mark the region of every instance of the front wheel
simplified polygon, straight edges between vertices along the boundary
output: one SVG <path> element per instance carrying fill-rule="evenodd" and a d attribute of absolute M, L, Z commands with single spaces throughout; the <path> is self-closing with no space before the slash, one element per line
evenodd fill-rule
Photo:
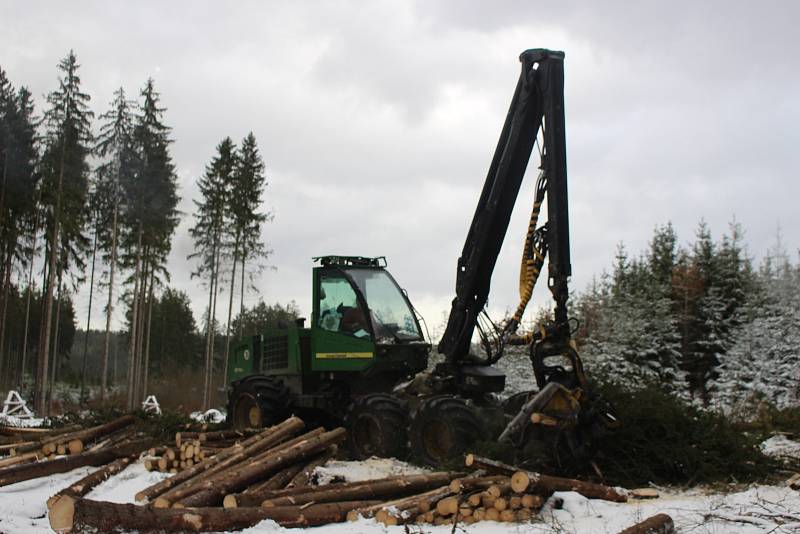
<path fill-rule="evenodd" d="M 474 409 L 470 407 L 464 399 L 447 395 L 430 397 L 421 403 L 412 421 L 410 434 L 412 450 L 417 457 L 425 463 L 433 466 L 440 465 L 464 453 L 474 442 L 486 438 L 486 429 Z"/>
<path fill-rule="evenodd" d="M 407 409 L 404 403 L 392 395 L 379 393 L 362 396 L 356 399 L 351 406 L 347 414 L 345 421 L 348 433 L 348 440 L 351 454 L 354 459 L 361 460 L 374 456 L 384 457 L 405 458 L 408 452 L 407 441 Z"/>
<path fill-rule="evenodd" d="M 228 422 L 234 429 L 259 428 L 276 424 L 284 420 L 289 414 L 289 391 L 282 381 L 272 377 L 259 376 L 246 378 L 235 384 L 229 398 L 228 407 Z"/>

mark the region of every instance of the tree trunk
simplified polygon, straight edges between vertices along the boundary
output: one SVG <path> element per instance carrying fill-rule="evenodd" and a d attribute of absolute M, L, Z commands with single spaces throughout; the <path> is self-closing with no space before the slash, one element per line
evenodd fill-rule
<path fill-rule="evenodd" d="M 0 470 L 0 486 L 5 486 L 19 482 L 70 471 L 80 467 L 105 465 L 117 459 L 141 452 L 154 444 L 153 440 L 147 439 L 134 442 L 124 443 L 118 446 L 96 451 L 67 456 L 43 462 L 15 466 Z"/>
<path fill-rule="evenodd" d="M 84 406 L 85 398 L 85 379 L 87 367 L 88 338 L 89 336 L 90 324 L 93 298 L 94 280 L 98 234 L 97 226 L 95 225 L 92 254 L 92 262 L 90 278 L 90 288 L 87 317 L 87 324 L 84 339 L 84 345 L 82 363 L 81 379 L 80 400 L 81 406 Z"/>
<path fill-rule="evenodd" d="M 288 466 L 275 474 L 265 481 L 249 487 L 244 490 L 241 494 L 230 494 L 225 497 L 223 501 L 223 506 L 228 507 L 246 506 L 238 504 L 237 497 L 254 493 L 283 489 L 287 486 L 294 476 L 298 474 L 303 468 L 303 464 L 300 463 Z M 261 501 L 255 500 L 249 506 L 259 506 L 263 499 Z M 229 506 L 232 501 L 233 506 Z"/>
<path fill-rule="evenodd" d="M 143 347 L 146 309 L 146 297 L 148 290 L 149 277 L 151 270 L 151 266 L 148 260 L 150 251 L 148 247 L 144 247 L 142 258 L 143 267 L 141 272 L 140 279 L 137 320 L 138 320 L 136 330 L 137 334 L 136 339 L 136 364 L 134 378 L 134 401 L 134 408 L 138 407 L 141 402 L 142 376 L 143 374 Z"/>
<path fill-rule="evenodd" d="M 151 270 L 150 277 L 148 307 L 148 313 L 146 325 L 147 326 L 146 335 L 144 342 L 144 361 L 143 368 L 142 391 L 142 395 L 140 399 L 143 402 L 147 395 L 148 390 L 150 342 L 152 323 L 152 313 L 154 293 L 154 272 Z"/>
<path fill-rule="evenodd" d="M 205 407 L 206 411 L 210 408 L 213 401 L 213 380 L 214 362 L 215 340 L 216 329 L 212 327 L 210 337 L 210 364 L 208 370 L 208 403 Z M 216 308 L 218 292 L 220 272 L 219 266 L 220 262 L 221 247 L 218 246 L 215 262 L 216 268 L 214 274 L 214 285 L 212 310 L 212 318 L 215 319 L 216 315 Z M 212 326 L 216 322 L 212 320 Z"/>
<path fill-rule="evenodd" d="M 668 514 L 660 513 L 619 532 L 619 534 L 675 534 L 675 529 L 673 520 Z"/>
<path fill-rule="evenodd" d="M 215 275 L 216 241 L 211 252 L 212 263 L 211 268 L 211 272 L 209 282 L 209 298 L 207 312 L 207 325 L 206 338 L 205 357 L 204 380 L 202 406 L 203 410 L 207 410 L 209 405 L 208 392 L 209 391 L 210 369 L 212 360 L 211 353 L 211 341 L 212 331 L 214 327 L 213 306 L 213 302 Z"/>
<path fill-rule="evenodd" d="M 101 401 L 107 400 L 108 394 L 108 367 L 110 347 L 111 329 L 111 321 L 113 310 L 113 301 L 114 279 L 116 264 L 117 240 L 118 204 L 118 200 L 115 200 L 112 225 L 112 235 L 111 256 L 109 268 L 110 273 L 109 278 L 108 298 L 106 312 L 106 324 L 104 350 L 102 358 L 101 379 Z"/>
<path fill-rule="evenodd" d="M 60 322 L 63 285 L 62 280 L 63 273 L 61 267 L 59 267 L 57 280 L 58 284 L 58 290 L 56 304 L 56 310 L 53 341 L 53 357 L 49 392 L 46 413 L 49 415 L 53 405 L 58 366 Z"/>
<path fill-rule="evenodd" d="M 300 442 L 286 449 L 281 449 L 279 453 L 261 458 L 261 461 L 250 463 L 243 467 L 223 472 L 221 476 L 212 478 L 203 483 L 204 488 L 176 504 L 185 507 L 215 505 L 221 502 L 226 494 L 236 492 L 295 462 L 301 461 L 322 451 L 332 444 L 340 441 L 345 438 L 346 432 L 342 427 L 333 430 Z"/>
<path fill-rule="evenodd" d="M 10 280 L 13 252 L 15 245 L 11 245 L 6 255 L 2 280 L 2 306 L 0 310 L 0 377 L 12 377 L 11 372 L 11 362 L 10 351 L 6 355 L 5 346 L 5 329 L 10 288 Z M 7 366 L 4 374 L 4 361 Z M 14 382 L 9 380 L 9 384 Z"/>
<path fill-rule="evenodd" d="M 235 280 L 238 257 L 238 235 L 236 236 L 234 247 L 233 264 L 232 268 L 230 288 L 229 305 L 226 327 L 226 337 L 222 371 L 225 377 L 227 375 L 228 363 L 230 347 L 230 332 L 232 312 L 233 302 L 233 297 L 235 286 Z"/>
<path fill-rule="evenodd" d="M 243 245 L 242 249 L 241 270 L 240 304 L 239 325 L 237 337 L 241 338 L 243 334 L 244 316 L 244 311 L 245 281 L 246 252 Z"/>
<path fill-rule="evenodd" d="M 525 471 L 517 471 L 511 477 L 511 487 L 517 494 L 527 491 L 538 494 L 543 492 L 549 495 L 555 491 L 574 491 L 590 499 L 599 499 L 616 502 L 627 502 L 627 496 L 618 492 L 614 488 L 599 484 L 572 479 L 551 476 Z"/>
<path fill-rule="evenodd" d="M 127 405 L 128 410 L 134 410 L 134 396 L 136 365 L 136 347 L 137 335 L 136 328 L 138 321 L 138 312 L 139 284 L 142 254 L 141 247 L 143 234 L 142 225 L 143 224 L 139 223 L 137 242 L 137 248 L 134 275 L 134 282 L 133 299 L 131 313 L 131 323 L 128 378 Z"/>
<path fill-rule="evenodd" d="M 77 498 L 84 496 L 110 477 L 115 475 L 127 468 L 136 458 L 129 456 L 117 459 L 60 491 L 49 498 L 47 502 L 48 510 L 51 511 L 53 505 L 61 496 L 66 495 Z"/>
<path fill-rule="evenodd" d="M 302 505 L 312 502 L 317 503 L 356 500 L 383 500 L 421 493 L 436 488 L 448 485 L 457 475 L 451 473 L 442 472 L 426 474 L 399 476 L 339 485 L 332 487 L 322 486 L 311 489 L 306 493 L 265 500 L 261 503 L 263 507 Z"/>
<path fill-rule="evenodd" d="M 39 211 L 37 208 L 36 211 L 33 228 L 33 241 L 29 259 L 29 269 L 25 314 L 23 340 L 19 379 L 19 385 L 18 387 L 20 391 L 24 390 L 28 341 L 30 310 L 34 264 L 34 259 L 38 234 L 38 225 Z"/>
<path fill-rule="evenodd" d="M 304 427 L 304 423 L 298 417 L 292 417 L 279 424 L 269 428 L 237 445 L 223 450 L 211 458 L 205 460 L 169 478 L 142 490 L 134 496 L 137 501 L 152 499 L 161 495 L 194 477 L 199 475 L 224 462 L 230 465 L 248 456 L 278 443 L 282 440 L 300 430 Z"/>
<path fill-rule="evenodd" d="M 426 511 L 435 508 L 439 500 L 446 498 L 453 495 L 448 486 L 444 486 L 417 495 L 413 495 L 364 507 L 355 508 L 347 514 L 348 521 L 356 521 L 361 517 L 370 518 L 382 510 L 393 508 L 399 510 L 404 510 L 412 507 L 422 509 L 424 505 Z"/>
<path fill-rule="evenodd" d="M 49 515 L 50 524 L 54 531 L 62 533 L 91 531 L 112 532 L 117 530 L 136 531 L 142 534 L 161 532 L 220 532 L 241 530 L 253 526 L 266 519 L 270 519 L 287 528 L 296 528 L 314 526 L 344 521 L 349 510 L 374 504 L 374 502 L 351 502 L 319 504 L 306 507 L 225 509 L 219 508 L 157 509 L 127 504 L 96 501 L 64 495 L 54 502 Z"/>
<path fill-rule="evenodd" d="M 465 465 L 474 469 L 481 469 L 490 473 L 494 473 L 499 475 L 512 476 L 518 469 L 515 467 L 495 460 L 479 456 L 470 453 L 465 456 Z"/>
<path fill-rule="evenodd" d="M 312 476 L 316 468 L 324 465 L 331 459 L 335 457 L 338 451 L 338 447 L 334 445 L 324 452 L 318 457 L 312 460 L 303 466 L 302 470 L 294 477 L 290 481 L 287 485 L 289 487 L 303 487 L 308 486 Z"/>
<path fill-rule="evenodd" d="M 37 412 L 42 415 L 46 409 L 45 393 L 47 384 L 50 340 L 50 333 L 52 317 L 53 295 L 53 286 L 55 282 L 56 261 L 58 254 L 58 249 L 60 217 L 66 148 L 63 138 L 62 140 L 56 203 L 53 219 L 53 224 L 48 262 L 48 277 L 45 301 L 45 308 L 42 320 L 42 330 L 38 357 L 34 405 Z"/>

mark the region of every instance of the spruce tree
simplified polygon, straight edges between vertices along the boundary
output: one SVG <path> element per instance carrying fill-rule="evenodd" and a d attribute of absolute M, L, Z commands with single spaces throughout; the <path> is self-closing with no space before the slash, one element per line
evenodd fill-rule
<path fill-rule="evenodd" d="M 4 72 L 0 69 L 0 168 L 2 175 L 0 186 L 0 376 L 11 377 L 11 373 L 2 373 L 3 365 L 11 366 L 11 353 L 8 349 L 6 320 L 12 288 L 11 277 L 14 263 L 24 268 L 30 261 L 31 252 L 28 240 L 30 228 L 36 216 L 36 199 L 39 177 L 36 164 L 38 158 L 33 105 L 30 92 L 23 86 L 15 92 L 5 77 Z"/>
<path fill-rule="evenodd" d="M 108 264 L 105 338 L 101 363 L 101 399 L 106 400 L 108 392 L 108 370 L 111 335 L 111 324 L 114 302 L 114 293 L 120 218 L 120 211 L 124 200 L 122 188 L 122 181 L 131 181 L 136 161 L 136 156 L 133 135 L 135 103 L 127 99 L 123 88 L 119 88 L 115 93 L 109 110 L 100 116 L 102 123 L 95 148 L 95 152 L 101 162 L 96 171 L 95 190 L 95 199 L 99 221 L 97 238 L 99 247 L 103 254 L 105 263 Z"/>
<path fill-rule="evenodd" d="M 259 151 L 255 137 L 251 131 L 243 140 L 236 162 L 229 198 L 230 204 L 228 211 L 229 222 L 226 226 L 229 254 L 232 260 L 229 301 L 226 329 L 226 341 L 223 362 L 223 373 L 227 370 L 230 346 L 233 300 L 237 270 L 240 265 L 241 272 L 240 299 L 240 315 L 244 308 L 245 282 L 248 264 L 256 261 L 267 256 L 269 252 L 261 240 L 261 228 L 263 223 L 269 219 L 269 214 L 260 211 L 261 199 L 266 184 L 264 172 L 264 164 Z"/>
<path fill-rule="evenodd" d="M 46 391 L 53 320 L 53 299 L 56 280 L 67 266 L 70 259 L 81 265 L 81 246 L 86 244 L 83 234 L 86 195 L 88 187 L 88 166 L 87 161 L 91 139 L 90 122 L 93 116 L 88 107 L 89 95 L 81 92 L 78 62 L 75 53 L 71 51 L 58 65 L 62 75 L 59 81 L 59 88 L 49 94 L 47 98 L 48 108 L 45 112 L 45 122 L 47 130 L 45 151 L 42 163 L 43 178 L 44 182 L 40 201 L 45 210 L 47 280 L 37 367 L 35 405 L 37 412 L 44 413 L 46 408 L 44 395 Z"/>
<path fill-rule="evenodd" d="M 127 283 L 133 286 L 129 296 L 131 303 L 130 345 L 128 377 L 128 406 L 131 410 L 144 394 L 147 385 L 142 383 L 146 340 L 144 333 L 149 315 L 146 310 L 152 302 L 150 288 L 159 282 L 159 276 L 167 278 L 165 263 L 171 247 L 171 239 L 179 220 L 177 208 L 178 199 L 175 170 L 169 150 L 169 128 L 163 122 L 164 108 L 160 107 L 160 95 L 156 92 L 153 80 L 149 78 L 141 92 L 142 101 L 133 131 L 135 154 L 132 173 L 122 173 L 121 180 L 125 206 L 123 215 L 124 227 L 121 237 L 122 250 L 121 263 L 133 272 Z"/>
<path fill-rule="evenodd" d="M 205 369 L 203 400 L 203 410 L 210 407 L 213 372 L 213 362 L 215 329 L 215 308 L 220 268 L 220 260 L 226 229 L 226 219 L 230 203 L 230 190 L 237 163 L 236 147 L 230 138 L 226 137 L 217 146 L 217 154 L 207 166 L 205 174 L 197 183 L 202 197 L 200 201 L 196 201 L 195 225 L 190 231 L 195 243 L 195 252 L 188 257 L 199 259 L 199 265 L 191 275 L 207 279 L 209 292 L 206 322 Z"/>

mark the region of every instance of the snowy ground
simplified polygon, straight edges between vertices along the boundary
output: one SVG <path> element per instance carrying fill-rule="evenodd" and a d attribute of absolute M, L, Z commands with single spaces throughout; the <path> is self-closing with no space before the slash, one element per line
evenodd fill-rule
<path fill-rule="evenodd" d="M 748 489 L 726 494 L 695 489 L 688 492 L 662 490 L 660 499 L 619 504 L 587 499 L 573 492 L 557 493 L 553 496 L 564 500 L 561 509 L 552 509 L 553 498 L 548 502 L 540 520 L 529 524 L 508 524 L 488 522 L 460 527 L 461 533 L 490 534 L 552 533 L 598 534 L 615 533 L 649 516 L 663 512 L 673 517 L 680 532 L 702 534 L 743 533 L 800 533 L 800 493 L 786 487 L 754 486 Z M 6 534 L 41 533 L 50 532 L 45 503 L 48 497 L 91 472 L 93 468 L 80 468 L 71 472 L 0 488 L 0 532 Z M 105 482 L 89 494 L 89 498 L 122 503 L 133 502 L 135 493 L 170 475 L 161 473 L 147 472 L 140 462 Z M 420 468 L 393 460 L 373 459 L 362 462 L 333 461 L 320 471 L 321 482 L 333 480 L 360 480 L 402 473 L 419 472 Z M 369 519 L 357 522 L 325 526 L 306 530 L 327 534 L 405 534 L 403 527 L 385 527 Z M 283 529 L 271 521 L 266 521 L 244 532 L 251 534 L 288 534 L 297 530 Z M 447 534 L 452 527 L 418 526 L 410 525 L 410 533 Z"/>

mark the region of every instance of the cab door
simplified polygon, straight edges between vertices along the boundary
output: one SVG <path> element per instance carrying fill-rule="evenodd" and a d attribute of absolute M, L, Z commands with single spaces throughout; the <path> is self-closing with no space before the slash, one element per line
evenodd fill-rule
<path fill-rule="evenodd" d="M 344 273 L 337 269 L 314 269 L 314 307 L 312 315 L 312 371 L 362 371 L 371 365 L 375 357 L 375 346 L 367 307 Z"/>

